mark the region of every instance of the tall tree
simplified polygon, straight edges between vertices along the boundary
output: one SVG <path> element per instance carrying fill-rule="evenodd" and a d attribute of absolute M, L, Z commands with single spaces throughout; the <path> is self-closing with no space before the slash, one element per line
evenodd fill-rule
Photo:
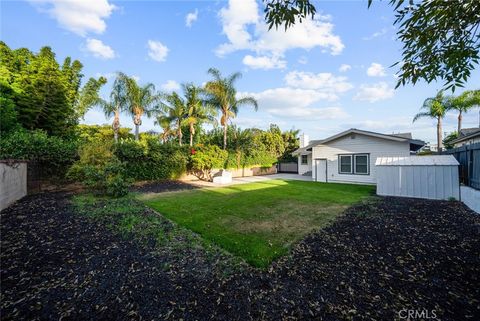
<path fill-rule="evenodd" d="M 397 63 L 399 67 L 397 87 L 409 83 L 416 84 L 420 79 L 429 83 L 435 80 L 444 80 L 444 89 L 462 87 L 469 77 L 479 62 L 480 40 L 480 0 L 436 0 L 422 1 L 388 0 L 389 4 L 394 8 L 396 15 L 394 25 L 398 26 L 397 38 L 403 43 L 403 49 L 401 63 Z M 265 20 L 270 28 L 282 26 L 286 29 L 305 19 L 315 17 L 316 9 L 311 0 L 263 0 L 266 4 L 265 13 Z M 372 6 L 373 0 L 367 0 L 368 7 Z"/>
<path fill-rule="evenodd" d="M 202 97 L 202 89 L 190 83 L 188 84 L 183 84 L 182 87 L 185 96 L 186 102 L 186 107 L 185 124 L 187 124 L 189 128 L 190 142 L 189 141 L 190 146 L 193 146 L 193 139 L 196 132 L 195 127 L 200 125 L 205 122 L 213 122 L 215 113 L 213 109 L 210 105 L 208 105 Z"/>
<path fill-rule="evenodd" d="M 82 114 L 81 110 L 85 110 L 97 103 L 99 89 L 107 81 L 103 78 L 97 79 L 90 78 L 85 87 L 81 88 L 82 73 L 81 75 L 82 64 L 77 60 L 73 61 L 67 56 L 61 69 L 55 57 L 55 53 L 48 47 L 44 47 L 36 54 L 25 48 L 11 50 L 5 43 L 0 41 L 0 81 L 2 85 L 11 88 L 11 97 L 19 123 L 26 129 L 42 129 L 51 134 L 60 135 L 69 133 L 77 123 Z"/>
<path fill-rule="evenodd" d="M 100 104 L 107 118 L 113 117 L 112 128 L 114 135 L 114 141 L 118 142 L 119 133 L 120 127 L 120 116 L 121 112 L 125 110 L 127 106 L 126 86 L 125 79 L 125 75 L 121 73 L 117 73 L 117 76 L 113 84 L 110 95 L 110 101 L 101 100 Z"/>
<path fill-rule="evenodd" d="M 163 115 L 158 116 L 157 121 L 158 124 L 164 124 L 165 127 L 167 123 L 168 124 L 174 124 L 177 132 L 177 136 L 179 141 L 179 145 L 182 145 L 182 141 L 183 135 L 182 130 L 182 126 L 184 123 L 187 115 L 188 109 L 185 100 L 181 97 L 175 91 L 173 93 L 166 95 L 163 102 L 161 102 L 161 110 L 163 111 Z"/>
<path fill-rule="evenodd" d="M 205 89 L 208 95 L 208 103 L 217 108 L 222 114 L 220 122 L 224 130 L 223 149 L 227 149 L 227 130 L 229 119 L 236 117 L 240 107 L 244 105 L 249 105 L 253 106 L 255 111 L 258 110 L 258 104 L 255 98 L 247 96 L 237 99 L 237 91 L 235 87 L 235 82 L 241 77 L 241 73 L 234 73 L 227 77 L 223 77 L 218 69 L 210 68 L 207 72 L 214 78 L 205 85 Z"/>
<path fill-rule="evenodd" d="M 480 106 L 480 90 L 470 90 L 463 92 L 460 96 L 449 97 L 448 102 L 448 107 L 449 109 L 458 111 L 458 126 L 457 133 L 459 134 L 462 127 L 463 114 L 467 112 L 472 108 Z"/>
<path fill-rule="evenodd" d="M 439 151 L 443 150 L 442 149 L 442 120 L 445 116 L 447 109 L 448 104 L 447 100 L 444 96 L 442 91 L 439 91 L 435 97 L 427 98 L 424 102 L 421 108 L 426 111 L 418 113 L 414 118 L 413 121 L 414 122 L 421 118 L 432 118 L 437 120 L 437 146 Z"/>
<path fill-rule="evenodd" d="M 154 122 L 155 125 L 159 125 L 162 129 L 162 133 L 160 134 L 160 138 L 162 141 L 162 143 L 166 143 L 170 138 L 174 136 L 176 129 L 172 127 L 172 125 L 169 119 L 163 115 L 159 115 L 161 116 L 157 116 L 157 118 Z"/>
<path fill-rule="evenodd" d="M 120 74 L 121 80 L 125 85 L 126 103 L 127 105 L 126 112 L 132 116 L 135 127 L 135 139 L 139 141 L 139 128 L 142 123 L 142 117 L 145 113 L 149 117 L 155 110 L 155 108 L 158 104 L 161 96 L 155 92 L 155 87 L 152 83 L 148 83 L 142 86 L 138 84 L 135 79 L 124 74 Z"/>

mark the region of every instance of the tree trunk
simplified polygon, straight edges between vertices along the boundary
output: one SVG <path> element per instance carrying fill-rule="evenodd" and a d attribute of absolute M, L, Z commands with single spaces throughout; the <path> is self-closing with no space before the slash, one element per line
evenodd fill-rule
<path fill-rule="evenodd" d="M 195 128 L 193 123 L 191 123 L 190 126 L 190 147 L 194 146 L 193 145 L 193 138 L 195 134 Z"/>
<path fill-rule="evenodd" d="M 179 145 L 182 146 L 182 139 L 183 135 L 181 127 L 181 124 L 179 120 L 178 125 L 178 131 Z"/>
<path fill-rule="evenodd" d="M 457 134 L 460 135 L 460 133 L 462 125 L 462 120 L 463 116 L 462 115 L 462 111 L 460 111 L 458 117 L 458 127 Z"/>
<path fill-rule="evenodd" d="M 227 127 L 228 125 L 226 121 L 225 120 L 224 126 L 224 130 L 223 145 L 223 149 L 226 150 L 227 144 Z"/>
<path fill-rule="evenodd" d="M 442 118 L 440 117 L 438 117 L 437 128 L 437 147 L 439 152 L 442 151 L 443 144 L 442 143 Z"/>
<path fill-rule="evenodd" d="M 133 121 L 135 125 L 135 140 L 139 141 L 139 127 L 142 123 L 141 118 L 141 114 L 135 114 L 134 117 Z"/>
<path fill-rule="evenodd" d="M 119 117 L 119 113 L 118 108 L 115 112 L 114 118 L 112 126 L 114 134 L 114 140 L 116 144 L 118 141 L 119 132 L 120 124 Z"/>

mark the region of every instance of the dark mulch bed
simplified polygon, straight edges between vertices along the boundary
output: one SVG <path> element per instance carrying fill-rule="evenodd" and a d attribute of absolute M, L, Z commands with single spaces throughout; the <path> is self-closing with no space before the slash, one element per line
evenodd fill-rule
<path fill-rule="evenodd" d="M 131 241 L 84 217 L 73 214 L 65 194 L 51 193 L 28 197 L 1 213 L 1 319 L 93 319 L 249 320 L 269 319 L 274 320 L 314 319 L 335 320 L 398 320 L 398 311 L 404 309 L 433 310 L 440 320 L 480 320 L 480 218 L 460 203 L 391 198 L 357 206 L 348 210 L 346 215 L 327 228 L 311 235 L 292 249 L 292 254 L 276 262 L 265 272 L 248 268 L 227 277 L 218 274 L 221 257 L 206 259 L 202 250 L 188 249 L 181 255 L 173 255 L 173 251 Z"/>
<path fill-rule="evenodd" d="M 198 188 L 197 186 L 180 181 L 174 180 L 162 180 L 164 181 L 145 182 L 139 185 L 136 185 L 131 188 L 132 191 L 144 193 L 157 193 L 170 191 L 174 191 L 194 189 Z"/>

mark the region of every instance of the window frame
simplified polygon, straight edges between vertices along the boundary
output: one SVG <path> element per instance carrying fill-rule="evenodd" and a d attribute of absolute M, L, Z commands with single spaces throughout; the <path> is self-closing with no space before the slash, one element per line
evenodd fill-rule
<path fill-rule="evenodd" d="M 303 165 L 308 165 L 308 155 L 301 155 L 301 159 L 300 164 Z M 304 156 L 305 158 L 305 163 L 304 160 Z"/>
<path fill-rule="evenodd" d="M 353 171 L 355 175 L 370 175 L 370 155 L 367 153 L 359 153 L 357 154 L 353 154 L 354 161 L 354 169 Z M 366 163 L 367 169 L 366 173 L 358 173 L 356 167 L 356 158 L 359 156 L 366 156 Z"/>
<path fill-rule="evenodd" d="M 370 154 L 368 153 L 352 153 L 350 154 L 338 154 L 338 174 L 345 175 L 362 175 L 366 176 L 370 175 Z M 358 156 L 366 156 L 367 158 L 367 172 L 365 173 L 358 173 L 356 170 L 356 157 Z M 342 172 L 341 169 L 341 158 L 343 157 L 350 157 L 351 172 Z"/>
<path fill-rule="evenodd" d="M 353 174 L 353 154 L 342 154 L 338 155 L 338 170 L 339 174 L 349 174 L 349 175 Z M 350 170 L 349 172 L 345 172 L 341 170 L 342 165 L 341 158 L 344 157 L 349 157 L 350 159 Z"/>

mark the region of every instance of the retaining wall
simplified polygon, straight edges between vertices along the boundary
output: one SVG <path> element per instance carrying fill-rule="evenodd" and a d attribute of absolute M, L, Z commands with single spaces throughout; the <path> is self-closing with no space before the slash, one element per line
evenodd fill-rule
<path fill-rule="evenodd" d="M 0 210 L 4 209 L 17 200 L 27 195 L 27 163 L 23 161 L 10 161 L 0 160 Z"/>

